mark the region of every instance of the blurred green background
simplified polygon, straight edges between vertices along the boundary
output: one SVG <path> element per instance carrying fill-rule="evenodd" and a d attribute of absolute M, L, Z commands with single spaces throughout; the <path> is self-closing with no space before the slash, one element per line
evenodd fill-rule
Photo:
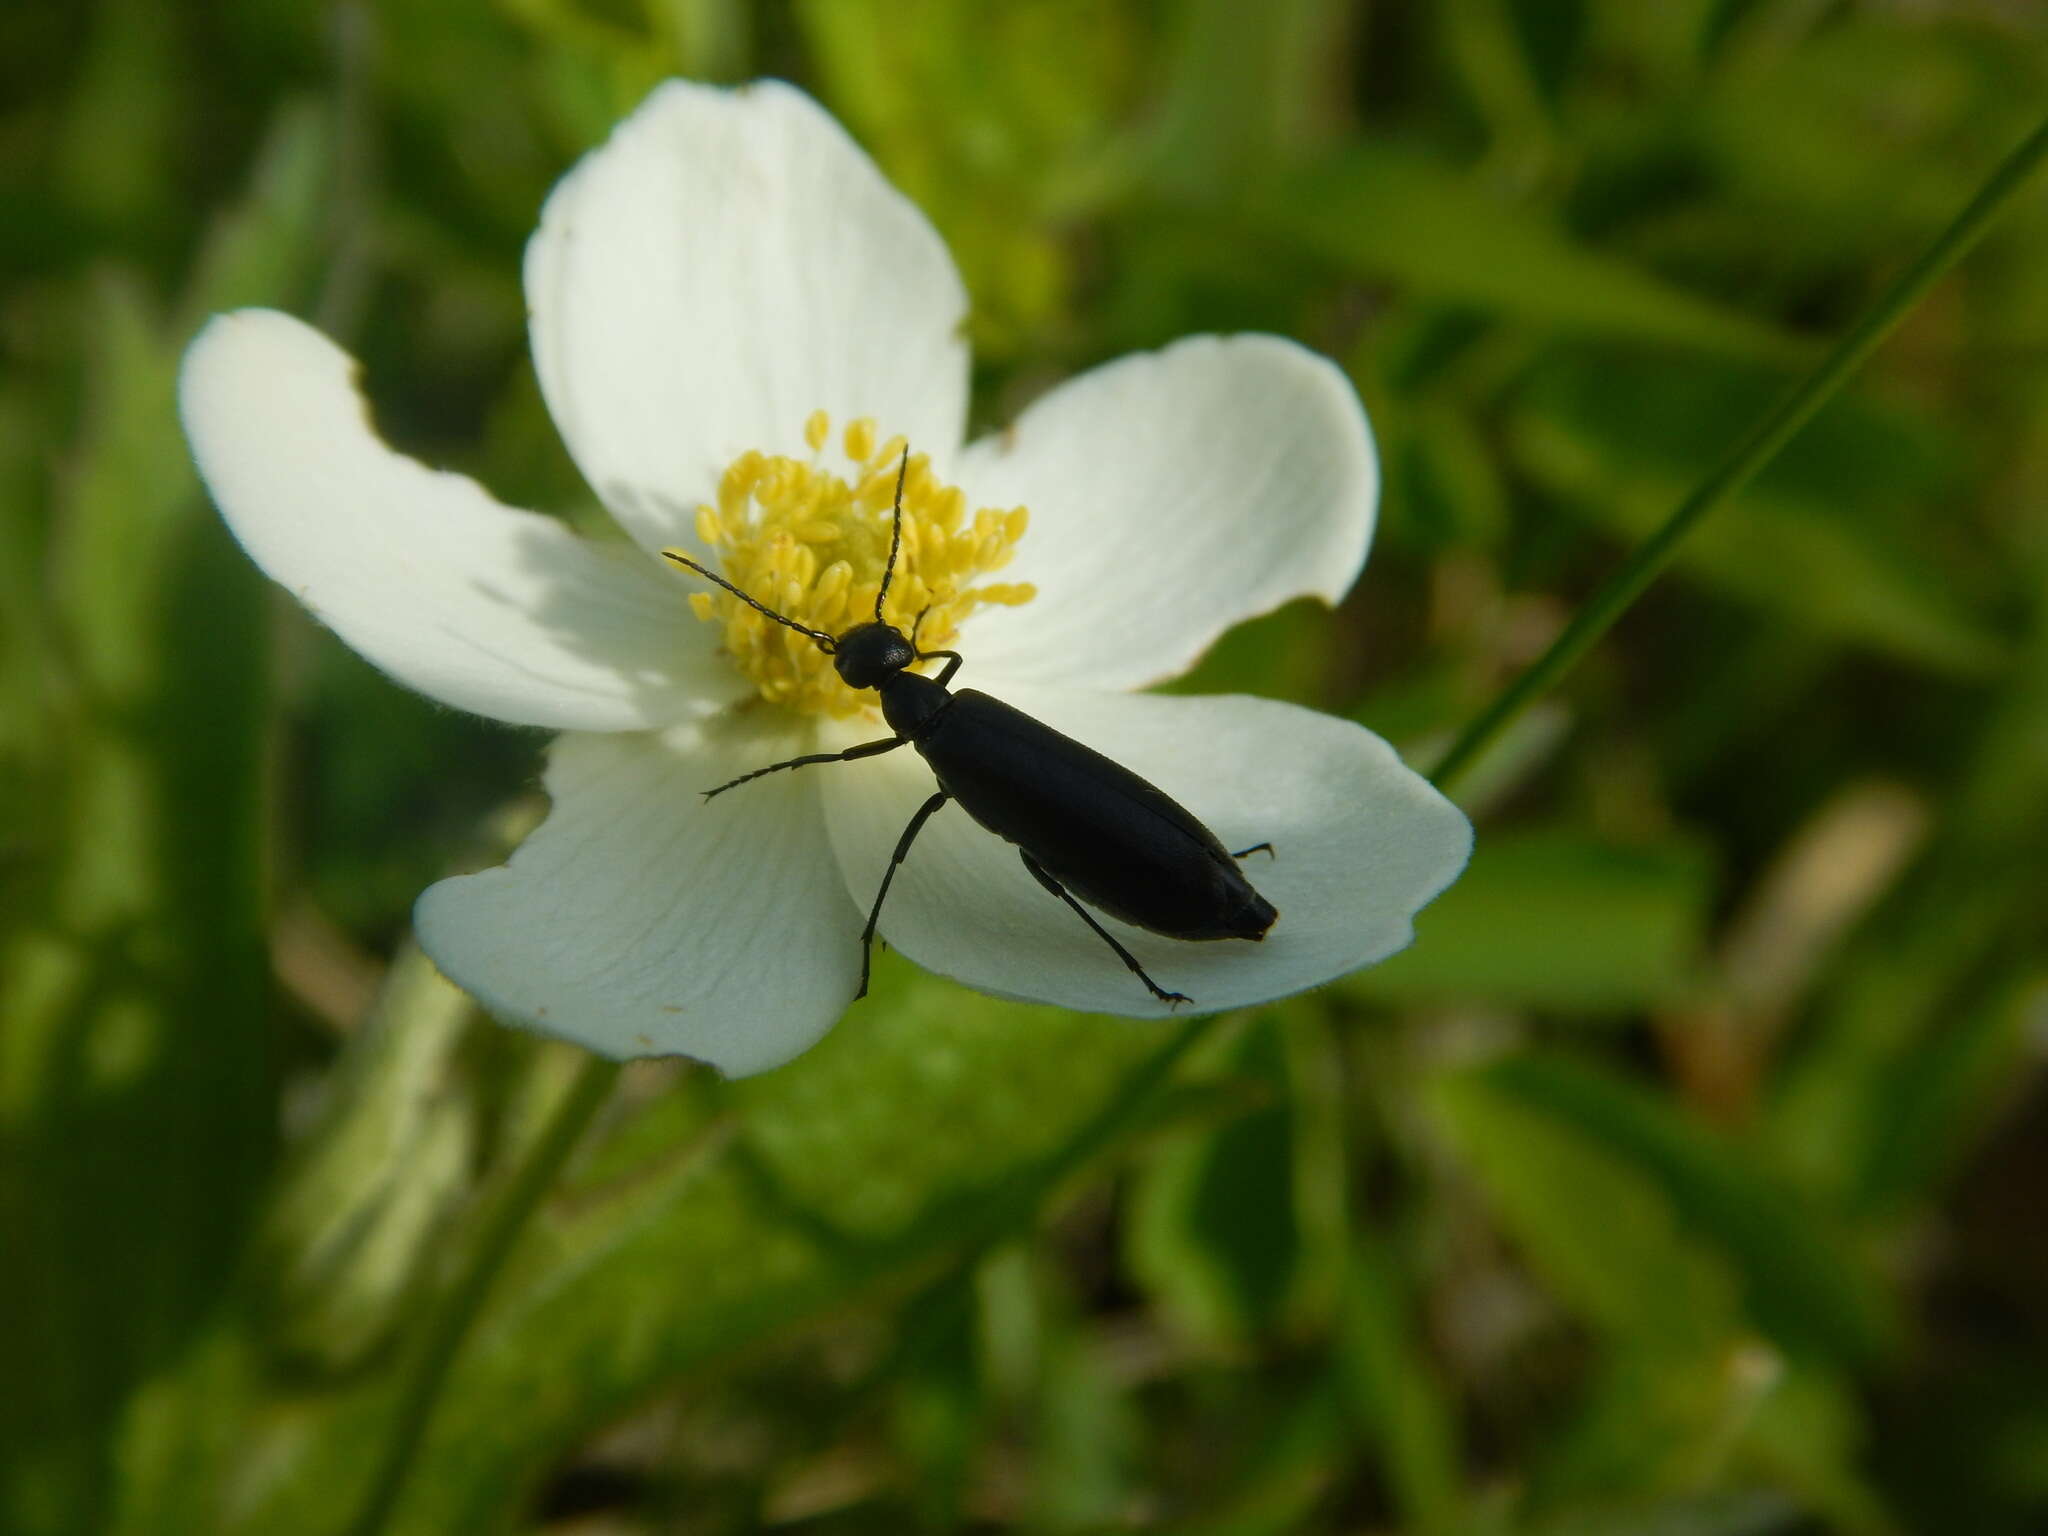
<path fill-rule="evenodd" d="M 1262 691 L 1354 715 L 1425 765 L 1742 430 L 1937 230 L 2048 102 L 2048 9 L 2020 0 L 897 1 L 489 0 L 370 4 L 107 0 L 0 10 L 0 1531 L 306 1533 L 342 1530 L 386 1448 L 432 1312 L 576 1067 L 575 1054 L 484 1022 L 406 944 L 410 900 L 440 874 L 493 861 L 536 815 L 541 737 L 453 715 L 388 685 L 265 585 L 202 500 L 172 413 L 178 354 L 208 312 L 258 302 L 310 316 L 359 354 L 386 433 L 520 504 L 593 515 L 540 404 L 525 349 L 519 256 L 547 187 L 660 77 L 785 75 L 821 96 L 941 227 L 974 295 L 978 420 L 993 425 L 1068 372 L 1197 330 L 1278 330 L 1337 357 L 1370 404 L 1388 481 L 1372 565 L 1340 611 L 1292 608 L 1234 634 L 1184 687 Z M 2048 1507 L 2048 194 L 2039 186 L 1469 783 L 1480 851 L 1405 956 L 1316 994 L 1210 1025 L 1139 1025 L 990 1002 L 900 963 L 812 1056 L 739 1085 L 669 1063 L 633 1066 L 499 1276 L 387 1528 L 395 1531 L 2040 1532 Z"/>

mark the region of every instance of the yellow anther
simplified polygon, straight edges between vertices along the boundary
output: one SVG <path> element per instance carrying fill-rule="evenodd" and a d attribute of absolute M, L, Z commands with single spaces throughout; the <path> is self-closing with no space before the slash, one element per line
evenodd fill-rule
<path fill-rule="evenodd" d="M 842 596 L 851 582 L 853 573 L 851 565 L 846 560 L 835 560 L 820 575 L 814 587 L 813 602 L 822 605 L 836 600 Z"/>
<path fill-rule="evenodd" d="M 873 459 L 876 439 L 876 423 L 870 418 L 859 418 L 849 423 L 844 433 L 844 448 L 847 459 L 858 465 L 865 466 Z"/>
<path fill-rule="evenodd" d="M 951 647 L 964 620 L 980 605 L 1015 606 L 1035 595 L 1028 583 L 974 584 L 1009 562 L 1029 518 L 1024 508 L 970 510 L 964 492 L 939 480 L 926 453 L 913 453 L 904 463 L 905 439 L 899 435 L 880 442 L 875 421 L 856 418 L 840 434 L 846 462 L 837 467 L 824 458 L 832 437 L 831 417 L 820 409 L 804 420 L 802 437 L 816 459 L 810 462 L 751 449 L 732 461 L 719 478 L 717 505 L 697 508 L 694 529 L 726 580 L 799 625 L 833 635 L 872 617 L 889 559 L 899 470 L 903 474 L 900 547 L 883 610 L 883 619 L 907 634 L 923 615 L 917 642 L 926 651 Z M 849 716 L 875 707 L 874 694 L 846 688 L 831 661 L 807 635 L 771 621 L 722 589 L 690 593 L 690 608 L 698 619 L 722 626 L 724 649 L 765 700 L 804 712 Z"/>

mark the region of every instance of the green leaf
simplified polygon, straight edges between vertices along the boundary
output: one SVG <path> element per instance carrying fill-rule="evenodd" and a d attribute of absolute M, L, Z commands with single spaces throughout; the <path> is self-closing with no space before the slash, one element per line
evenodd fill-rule
<path fill-rule="evenodd" d="M 1215 1130 L 1185 1135 L 1157 1150 L 1135 1183 L 1125 1262 L 1181 1329 L 1210 1343 L 1240 1343 L 1270 1324 L 1282 1306 L 1299 1257 L 1299 1240 L 1292 1214 L 1291 1128 L 1269 1036 L 1263 1061 L 1238 1064 L 1264 1086 L 1267 1103 Z"/>
<path fill-rule="evenodd" d="M 1811 1214 L 1649 1095 L 1564 1061 L 1528 1055 L 1445 1075 L 1433 1085 L 1429 1101 L 1439 1123 L 1515 1245 L 1562 1303 L 1600 1333 L 1602 1346 L 1568 1431 L 1544 1449 L 1534 1478 L 1542 1511 L 1577 1511 L 1584 1502 L 1680 1493 L 1748 1472 L 1751 1447 L 1765 1451 L 1779 1469 L 1789 1420 L 1771 1413 L 1792 1360 L 1869 1354 L 1883 1328 L 1868 1280 L 1853 1272 Z M 1798 1451 L 1800 1489 L 1824 1507 L 1840 1507 L 1856 1485 L 1847 1459 L 1813 1444 Z M 1765 1328 L 1778 1347 L 1768 1349 L 1750 1333 Z"/>
<path fill-rule="evenodd" d="M 1272 1331 L 1310 1332 L 1329 1319 L 1343 1267 L 1346 1235 L 1343 1156 L 1333 1089 L 1338 1079 L 1332 1044 L 1313 1016 L 1299 1011 L 1283 1026 L 1278 1015 L 1269 1014 L 1212 1068 L 1250 1107 L 1221 1125 L 1184 1132 L 1155 1147 L 1133 1185 L 1125 1258 L 1137 1278 L 1192 1337 L 1225 1351 Z"/>
<path fill-rule="evenodd" d="M 1900 1527 L 1886 1512 L 1884 1499 L 1874 1485 L 1864 1406 L 1855 1388 L 1831 1372 L 1794 1367 L 1760 1404 L 1739 1451 L 1743 1466 L 1794 1493 L 1805 1507 L 1831 1527 L 1854 1536 L 1892 1536 Z"/>
<path fill-rule="evenodd" d="M 1805 1184 L 1853 1210 L 1862 1194 L 1883 1194 L 1883 1181 L 1869 1182 L 1894 1131 L 1887 1119 L 1896 1109 L 1896 1085 L 1934 1067 L 1948 1042 L 1929 1048 L 1930 1040 L 1954 1026 L 1955 995 L 1968 996 L 1967 982 L 1990 958 L 1998 943 L 1997 923 L 2011 901 L 1993 882 L 1980 882 L 1959 893 L 1919 888 L 1920 903 L 1893 919 L 1888 912 L 1851 948 L 1840 980 L 1823 998 L 1799 1051 L 1781 1066 L 1770 1110 L 1773 1143 L 1784 1166 Z M 2000 1023 L 1995 1010 L 1979 1015 L 1974 1010 L 1955 1044 L 1966 1059 L 1990 1043 L 1981 1032 Z"/>
<path fill-rule="evenodd" d="M 1979 1146 L 1988 1141 L 2024 1091 L 2028 1061 L 2037 1048 L 2027 1037 L 2030 1024 L 2042 1017 L 2048 998 L 2048 976 L 2038 973 L 2001 976 L 1983 995 L 1968 997 L 1915 1048 L 1898 1056 L 1877 1084 L 1868 1118 L 1872 1143 L 1865 1155 L 1857 1197 L 1860 1210 L 1895 1210 L 1941 1186 Z"/>
<path fill-rule="evenodd" d="M 1347 1400 L 1365 1438 L 1375 1449 L 1395 1503 L 1407 1528 L 1426 1533 L 1466 1530 L 1454 1409 L 1449 1394 L 1421 1345 L 1420 1324 L 1395 1247 L 1384 1236 L 1355 1254 L 1339 1334 L 1339 1369 Z"/>
<path fill-rule="evenodd" d="M 1966 601 L 1970 588 L 1987 586 L 1990 573 L 1968 572 L 1931 522 L 1905 514 L 1952 498 L 1953 454 L 1915 419 L 1853 400 L 1833 402 L 1755 484 L 1694 529 L 1677 555 L 1680 566 L 1714 586 L 1820 633 L 1857 642 L 1943 671 L 1978 672 L 1995 663 L 2005 648 Z M 1753 370 L 1701 364 L 1679 370 L 1659 360 L 1605 355 L 1554 361 L 1524 384 L 1510 419 L 1510 441 L 1517 458 L 1567 508 L 1632 542 L 1650 534 L 1675 505 L 1694 472 L 1737 437 L 1775 381 Z"/>
<path fill-rule="evenodd" d="M 54 169 L 70 203 L 133 247 L 155 243 L 175 205 L 174 153 L 177 147 L 176 127 L 185 110 L 185 71 L 163 63 L 182 41 L 172 10 L 145 0 L 97 0 L 90 38 L 67 106 Z"/>
<path fill-rule="evenodd" d="M 1139 1128 L 1173 1064 L 1214 1022 L 1144 1025 L 996 1003 L 895 963 L 878 967 L 875 993 L 811 1054 L 768 1076 L 725 1085 L 704 1082 L 703 1116 L 667 1117 L 673 1139 L 643 1139 L 644 1160 L 627 1171 L 606 1158 L 603 1185 L 573 1179 L 553 1212 L 530 1229 L 455 1369 L 393 1529 L 424 1532 L 485 1527 L 501 1520 L 560 1447 L 678 1378 L 705 1370 L 1028 1226 L 1053 1189 Z M 388 1381 L 330 1395 L 293 1425 L 258 1428 L 252 1455 L 277 1471 L 232 1530 L 304 1531 L 358 1489 L 390 1408 Z"/>
<path fill-rule="evenodd" d="M 1112 1378 L 1106 1361 L 1084 1329 L 1063 1329 L 1049 1337 L 1035 1407 L 1033 1458 L 1035 1474 L 1026 1522 L 1029 1528 L 1060 1531 L 1109 1528 L 1132 1500 L 1140 1432 L 1134 1403 Z"/>
<path fill-rule="evenodd" d="M 1749 1318 L 1790 1354 L 1865 1361 L 1888 1347 L 1897 1329 L 1882 1296 L 1825 1213 L 1802 1202 L 1733 1147 L 1638 1086 L 1560 1057 L 1524 1053 L 1445 1078 L 1439 1091 L 1447 1123 L 1496 1181 L 1500 1196 L 1587 1311 L 1638 1334 L 1686 1333 L 1691 1309 L 1716 1294 L 1713 1269 L 1725 1265 L 1739 1282 L 1740 1301 Z M 1652 1273 L 1693 1299 L 1680 1305 L 1642 1289 Z M 1594 1252 L 1637 1271 L 1631 1280 L 1617 1279 Z M 1600 1231 L 1603 1204 L 1614 1229 Z"/>
<path fill-rule="evenodd" d="M 1174 8 L 1174 25 L 1164 50 L 1164 88 L 1151 133 L 1150 157 L 1154 174 L 1182 187 L 1203 188 L 1257 181 L 1322 135 L 1341 109 L 1337 99 L 1338 74 L 1317 67 L 1343 36 L 1342 7 L 1331 0 L 1274 0 L 1251 8 L 1230 0 L 1185 0 Z"/>
<path fill-rule="evenodd" d="M 1741 1489 L 1723 1492 L 1686 1494 L 1664 1499 L 1615 1499 L 1571 1504 L 1561 1511 L 1517 1528 L 1528 1536 L 1781 1536 L 1789 1529 L 1796 1529 L 1797 1509 L 1782 1496 L 1765 1490 Z"/>
<path fill-rule="evenodd" d="M 26 388 L 0 388 L 0 552 L 0 651 L 9 661 L 0 671 L 0 804 L 14 809 L 0 811 L 0 906 L 22 911 L 20 904 L 4 899 L 24 851 L 34 843 L 34 829 L 16 822 L 33 800 L 31 766 L 42 757 L 61 687 L 55 627 L 40 577 L 44 561 L 47 465 L 43 446 L 49 407 Z"/>
<path fill-rule="evenodd" d="M 327 113 L 310 101 L 293 101 L 280 109 L 256 156 L 246 198 L 223 211 L 209 228 L 175 324 L 178 329 L 195 331 L 212 313 L 255 304 L 288 305 L 306 289 L 312 260 L 329 211 L 335 136 Z"/>
<path fill-rule="evenodd" d="M 113 1507 L 106 1521 L 89 1527 L 108 1536 L 160 1536 L 167 1532 L 198 1532 L 219 1530 L 220 1488 L 247 1449 L 246 1425 L 264 1409 L 264 1362 L 251 1336 L 224 1321 L 197 1336 L 173 1368 L 142 1383 L 123 1407 L 108 1489 Z M 67 1520 L 52 1529 L 77 1530 L 87 1528 Z"/>
<path fill-rule="evenodd" d="M 1477 999 L 1514 1006 L 1616 1013 L 1675 998 L 1696 984 L 1705 921 L 1713 895 L 1711 861 L 1701 848 L 1681 842 L 1626 848 L 1565 827 L 1481 837 L 1465 874 L 1418 917 L 1416 944 L 1383 963 L 1356 973 L 1341 984 L 1354 995 L 1387 1000 Z"/>
<path fill-rule="evenodd" d="M 943 1530 L 956 1528 L 981 1430 L 983 1392 L 977 1357 L 976 1274 L 964 1268 L 948 1274 L 904 1308 L 900 1347 L 888 1358 L 876 1378 L 889 1383 L 891 1440 L 895 1449 L 912 1470 L 911 1492 L 924 1529 Z"/>
<path fill-rule="evenodd" d="M 1784 1376 L 1782 1359 L 1757 1341 L 1732 1334 L 1715 1346 L 1680 1355 L 1632 1347 L 1633 1340 L 1614 1340 L 1601 1357 L 1565 1431 L 1539 1455 L 1534 1503 L 1545 1511 L 1715 1486 L 1741 1477 L 1736 1458 L 1745 1434 Z"/>
<path fill-rule="evenodd" d="M 1850 948 L 1794 1054 L 1780 1067 L 1769 1126 L 1781 1160 L 1807 1183 L 1866 1216 L 1889 1215 L 1951 1169 L 1958 1156 L 1993 1129 L 2015 1092 L 2008 1064 L 2026 1050 L 2028 994 L 2039 984 L 2037 891 L 2048 844 L 2040 814 L 2040 785 L 2048 765 L 2048 606 L 2037 608 L 2034 632 L 1991 707 L 1982 712 L 1935 839 L 1898 899 L 1879 912 Z"/>
<path fill-rule="evenodd" d="M 1445 1075 L 1432 1088 L 1431 1105 L 1463 1164 L 1485 1191 L 1489 1204 L 1531 1264 L 1566 1306 L 1633 1349 L 1681 1359 L 1701 1357 L 1734 1336 L 1739 1327 L 1734 1271 L 1708 1235 L 1691 1228 L 1661 1180 L 1573 1117 L 1519 1092 L 1509 1064 Z"/>
<path fill-rule="evenodd" d="M 1790 361 L 1800 348 L 1771 325 L 1684 292 L 1623 258 L 1583 244 L 1547 213 L 1493 196 L 1468 173 L 1424 155 L 1378 143 L 1360 143 L 1303 172 L 1274 180 L 1229 208 L 1231 218 L 1252 235 L 1305 250 L 1348 274 L 1395 283 L 1423 299 L 1469 306 L 1489 314 L 1568 334 L 1616 337 L 1743 357 Z"/>
<path fill-rule="evenodd" d="M 1157 69 L 1125 8 L 1078 0 L 1041 0 L 1029 6 L 961 6 L 949 0 L 809 0 L 793 8 L 804 42 L 818 66 L 822 96 L 940 231 L 975 300 L 968 319 L 977 354 L 985 358 L 1038 348 L 1063 327 L 1076 262 L 1057 220 L 1104 202 L 1124 176 L 1108 143 L 1116 116 L 1131 95 L 1152 83 Z"/>
<path fill-rule="evenodd" d="M 1726 200 L 1749 226 L 1776 219 L 1785 239 L 1776 261 L 1863 262 L 1873 250 L 1908 247 L 1953 213 L 1958 190 L 2025 130 L 2036 103 L 2039 69 L 2017 71 L 2006 90 L 1989 89 L 1997 72 L 1987 40 L 1968 31 L 1914 26 L 1904 17 L 1867 13 L 1856 24 L 1823 28 L 1799 48 L 1766 47 L 1715 77 L 1701 105 L 1699 132 Z"/>
<path fill-rule="evenodd" d="M 331 1082 L 327 1115 L 298 1147 L 267 1204 L 253 1262 L 269 1344 L 282 1354 L 333 1373 L 357 1362 L 392 1332 L 456 1200 L 466 1192 L 475 1153 L 475 1105 L 450 1079 L 450 1058 L 476 1014 L 474 1005 L 441 976 L 416 948 L 408 947 L 391 966 L 375 1014 L 354 1032 Z"/>

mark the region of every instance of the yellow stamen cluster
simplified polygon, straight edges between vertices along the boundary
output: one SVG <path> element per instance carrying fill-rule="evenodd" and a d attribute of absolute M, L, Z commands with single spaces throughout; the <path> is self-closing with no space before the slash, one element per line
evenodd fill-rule
<path fill-rule="evenodd" d="M 898 471 L 906 445 L 901 436 L 879 442 L 874 422 L 864 418 L 848 424 L 841 437 L 847 473 L 823 464 L 832 424 L 824 411 L 814 411 L 804 426 L 810 461 L 748 450 L 723 471 L 716 505 L 697 508 L 695 531 L 727 581 L 791 620 L 834 636 L 872 617 L 889 559 Z M 969 518 L 963 491 L 939 481 L 924 454 L 909 455 L 901 499 L 901 544 L 882 615 L 926 652 L 951 646 L 964 619 L 980 604 L 1020 605 L 1036 595 L 1030 583 L 974 583 L 1009 563 L 1028 523 L 1027 508 L 979 509 Z M 815 641 L 768 619 L 723 590 L 693 592 L 689 601 L 699 619 L 722 626 L 724 649 L 768 701 L 798 710 L 847 717 L 875 706 L 875 694 L 847 688 Z"/>

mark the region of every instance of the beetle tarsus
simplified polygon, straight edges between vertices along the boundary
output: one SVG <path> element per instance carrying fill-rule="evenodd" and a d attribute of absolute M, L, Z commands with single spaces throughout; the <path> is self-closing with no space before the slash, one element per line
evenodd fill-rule
<path fill-rule="evenodd" d="M 1262 842 L 1242 850 L 1233 852 L 1230 856 L 1236 860 L 1240 860 L 1254 853 L 1262 851 L 1266 852 L 1270 858 L 1277 860 L 1277 854 L 1270 842 Z"/>
<path fill-rule="evenodd" d="M 1159 1001 L 1176 1007 L 1180 1003 L 1194 1002 L 1190 996 L 1163 989 L 1152 979 L 1132 953 L 1104 928 L 1096 918 L 1027 851 L 1020 848 L 1020 856 L 1026 868 L 1043 887 L 1068 905 L 1108 945 Z"/>

